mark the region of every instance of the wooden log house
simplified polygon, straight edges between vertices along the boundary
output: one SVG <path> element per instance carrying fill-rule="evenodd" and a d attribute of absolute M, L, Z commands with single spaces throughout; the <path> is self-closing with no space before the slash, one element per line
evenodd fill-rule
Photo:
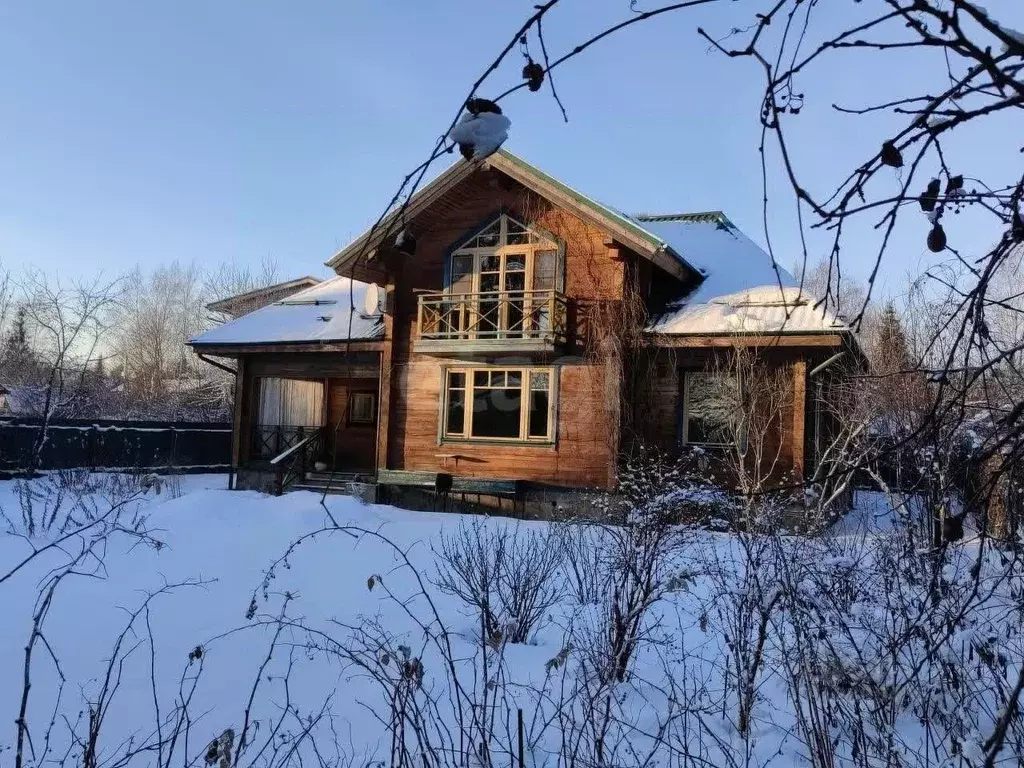
<path fill-rule="evenodd" d="M 287 486 L 344 488 L 355 479 L 371 489 L 417 490 L 546 503 L 582 491 L 613 488 L 622 457 L 642 443 L 671 452 L 693 444 L 714 448 L 722 439 L 704 394 L 714 380 L 716 351 L 748 347 L 768 350 L 757 359 L 785 371 L 791 385 L 778 436 L 785 472 L 804 475 L 815 460 L 815 383 L 811 373 L 856 347 L 847 324 L 821 308 L 721 213 L 628 216 L 588 198 L 503 149 L 482 162 L 458 161 L 412 197 L 404 211 L 345 246 L 327 262 L 337 276 L 210 330 L 190 342 L 205 357 L 232 358 L 236 376 L 233 455 L 236 487 L 283 491 Z"/>

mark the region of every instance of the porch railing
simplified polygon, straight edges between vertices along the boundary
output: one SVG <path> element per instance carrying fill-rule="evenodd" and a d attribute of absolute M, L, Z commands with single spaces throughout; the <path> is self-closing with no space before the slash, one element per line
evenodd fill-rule
<path fill-rule="evenodd" d="M 304 479 L 323 446 L 325 430 L 323 427 L 311 427 L 303 438 L 270 460 L 270 464 L 274 468 L 276 492 L 280 496 L 285 489 L 297 480 Z"/>
<path fill-rule="evenodd" d="M 302 441 L 311 434 L 323 428 L 316 426 L 262 425 L 254 425 L 253 430 L 253 445 L 252 458 L 262 460 L 268 460 L 273 458 Z"/>
<path fill-rule="evenodd" d="M 463 294 L 430 293 L 419 296 L 417 323 L 417 338 L 422 340 L 525 339 L 565 343 L 567 336 L 568 305 L 565 295 L 555 290 L 527 290 Z"/>

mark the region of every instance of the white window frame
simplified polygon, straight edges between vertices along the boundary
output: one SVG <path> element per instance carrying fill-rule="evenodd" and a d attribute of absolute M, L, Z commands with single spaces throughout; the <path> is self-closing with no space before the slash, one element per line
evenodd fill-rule
<path fill-rule="evenodd" d="M 462 441 L 488 443 L 492 442 L 549 446 L 556 442 L 558 375 L 556 366 L 454 366 L 441 368 L 441 385 L 439 421 L 439 442 Z M 521 391 L 520 428 L 518 437 L 473 436 L 472 432 L 473 424 L 473 408 L 475 384 L 474 374 L 485 371 L 490 372 L 518 373 L 521 377 L 520 382 Z M 530 394 L 532 390 L 532 374 L 546 374 L 548 379 L 548 401 L 547 430 L 545 436 L 529 436 Z M 465 394 L 463 428 L 460 433 L 448 432 L 449 376 L 453 374 L 463 374 Z"/>
<path fill-rule="evenodd" d="M 682 444 L 716 448 L 728 448 L 733 446 L 734 442 L 715 442 L 691 441 L 689 437 L 690 417 L 690 390 L 692 376 L 713 376 L 728 377 L 728 374 L 712 371 L 692 369 L 694 370 L 682 370 L 683 384 L 682 427 Z"/>

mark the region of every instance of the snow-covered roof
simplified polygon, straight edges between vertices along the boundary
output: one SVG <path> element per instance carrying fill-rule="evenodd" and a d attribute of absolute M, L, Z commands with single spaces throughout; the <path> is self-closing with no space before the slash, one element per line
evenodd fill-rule
<path fill-rule="evenodd" d="M 383 324 L 381 315 L 365 315 L 364 310 L 369 284 L 342 276 L 338 276 L 205 332 L 191 340 L 192 346 L 222 346 L 289 343 L 332 342 L 350 340 L 374 340 L 383 337 Z"/>
<path fill-rule="evenodd" d="M 310 275 L 266 286 L 219 299 L 205 306 L 212 311 L 236 314 L 238 307 L 242 308 L 243 312 L 250 311 L 262 304 L 270 303 L 270 299 L 276 298 L 282 299 L 303 289 L 319 284 L 322 280 Z"/>
<path fill-rule="evenodd" d="M 692 292 L 651 323 L 649 330 L 658 333 L 677 335 L 701 335 L 721 333 L 812 333 L 849 331 L 848 326 L 833 313 L 816 304 L 817 298 L 800 289 L 795 278 L 745 235 L 721 211 L 695 214 L 639 215 L 632 218 L 700 271 L 705 278 Z"/>
<path fill-rule="evenodd" d="M 40 388 L 35 387 L 0 384 L 0 416 L 27 416 L 41 413 L 45 394 Z"/>

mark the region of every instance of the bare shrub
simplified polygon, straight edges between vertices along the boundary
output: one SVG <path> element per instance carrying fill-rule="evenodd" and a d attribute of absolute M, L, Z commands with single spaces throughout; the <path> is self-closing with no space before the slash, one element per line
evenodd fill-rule
<path fill-rule="evenodd" d="M 686 574 L 678 572 L 676 558 L 685 546 L 689 529 L 679 523 L 692 511 L 694 486 L 676 462 L 668 461 L 655 452 L 644 451 L 630 458 L 620 472 L 618 488 L 598 505 L 604 508 L 606 545 L 605 555 L 607 567 L 607 657 L 602 674 L 609 679 L 625 681 L 631 661 L 648 631 L 646 620 L 649 609 Z"/>
<path fill-rule="evenodd" d="M 118 511 L 112 523 L 136 529 L 143 521 L 134 502 L 141 500 L 145 493 L 136 476 L 114 473 L 93 473 L 83 469 L 61 469 L 30 479 L 19 479 L 15 484 L 15 494 L 19 503 L 20 519 L 14 520 L 7 513 L 0 511 L 10 533 L 26 536 L 30 538 L 63 535 L 110 517 L 110 510 Z"/>
<path fill-rule="evenodd" d="M 493 644 L 500 642 L 526 643 L 550 609 L 558 603 L 564 593 L 559 578 L 565 550 L 552 532 L 542 532 L 523 527 L 513 529 L 491 526 L 481 521 L 461 525 L 457 534 L 443 538 L 437 553 L 440 563 L 436 586 L 444 592 L 458 597 L 475 609 L 480 618 L 484 641 Z"/>
<path fill-rule="evenodd" d="M 512 643 L 525 643 L 540 625 L 550 610 L 561 600 L 565 593 L 561 570 L 565 551 L 554 530 L 539 531 L 521 528 L 511 535 L 506 549 L 506 560 L 500 573 L 498 598 L 502 614 L 507 620 L 508 641 Z"/>
<path fill-rule="evenodd" d="M 565 565 L 564 572 L 568 588 L 577 602 L 582 605 L 598 604 L 605 595 L 607 575 L 605 559 L 603 554 L 604 536 L 602 527 L 579 522 L 555 523 L 558 538 L 562 545 Z"/>

